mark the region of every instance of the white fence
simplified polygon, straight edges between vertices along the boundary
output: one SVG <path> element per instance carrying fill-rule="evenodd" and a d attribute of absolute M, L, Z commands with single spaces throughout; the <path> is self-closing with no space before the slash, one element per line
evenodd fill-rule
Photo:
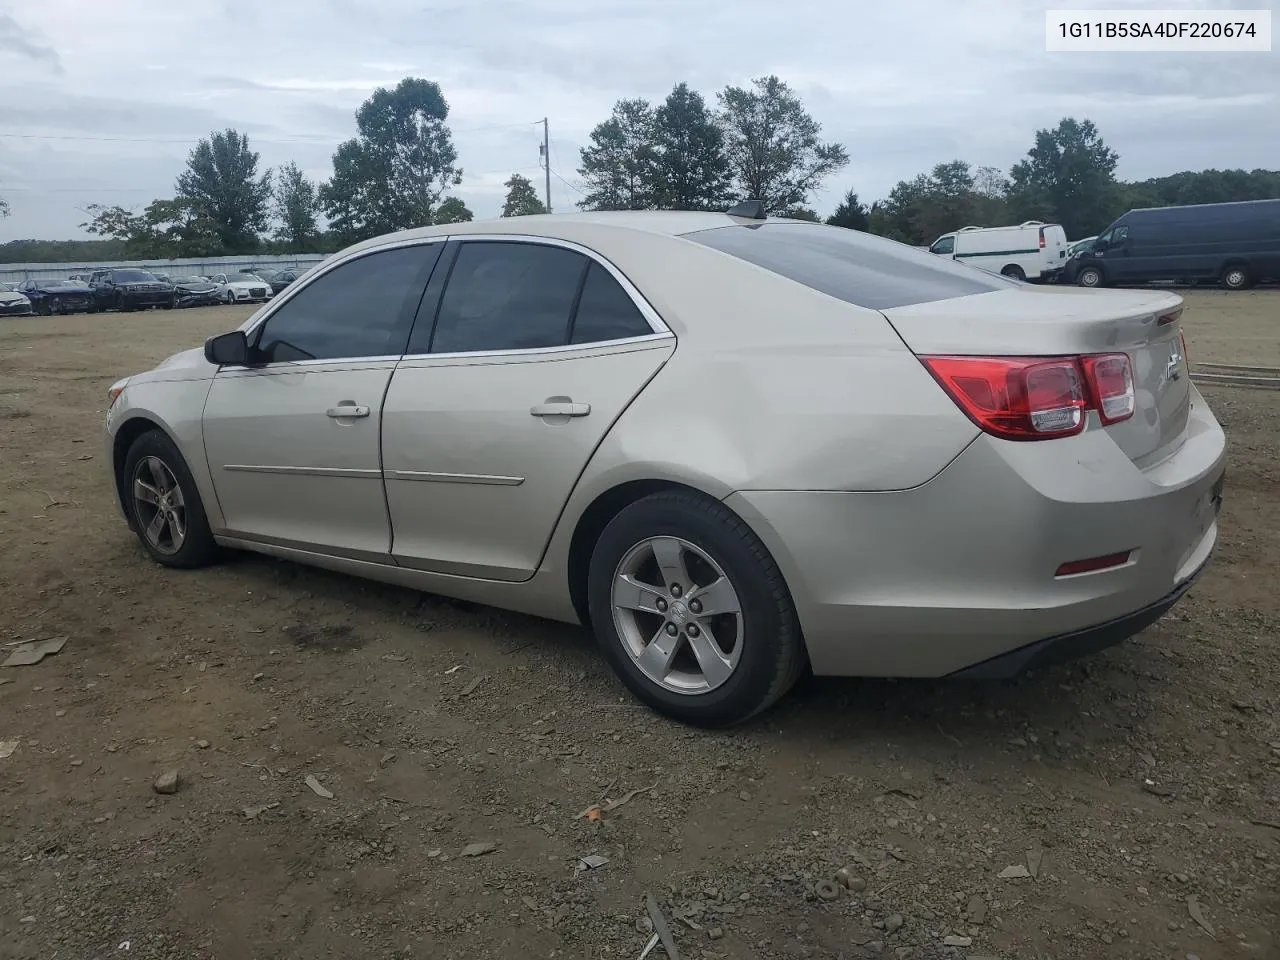
<path fill-rule="evenodd" d="M 75 263 L 0 263 L 0 282 L 19 282 L 29 279 L 64 278 L 71 274 L 87 274 L 94 270 L 120 267 L 142 269 L 175 277 L 192 275 L 205 276 L 216 273 L 235 273 L 244 268 L 280 269 L 291 268 L 306 268 L 325 259 L 325 255 L 317 254 L 272 255 L 223 257 Z"/>

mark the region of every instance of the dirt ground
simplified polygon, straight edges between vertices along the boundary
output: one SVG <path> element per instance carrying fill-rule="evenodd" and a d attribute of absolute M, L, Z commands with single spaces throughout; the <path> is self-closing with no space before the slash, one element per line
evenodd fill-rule
<path fill-rule="evenodd" d="M 0 327 L 0 643 L 65 635 L 66 648 L 38 664 L 0 674 L 0 805 L 0 958 L 638 958 L 648 938 L 645 893 L 661 904 L 682 958 L 1280 958 L 1280 594 L 1275 585 L 1280 559 L 1280 392 L 1206 388 L 1232 444 L 1218 559 L 1189 596 L 1158 624 L 1122 647 L 1015 683 L 809 681 L 755 724 L 723 734 L 684 729 L 637 706 L 606 670 L 583 631 L 246 555 L 198 573 L 169 572 L 146 560 L 113 506 L 100 439 L 109 383 L 237 324 L 245 312 L 233 308 L 5 321 Z M 1191 360 L 1280 365 L 1280 291 L 1186 293 Z M 597 823 L 577 815 L 602 797 L 631 799 Z M 830 901 L 814 891 L 846 866 L 855 878 Z M 158 774 L 180 771 L 176 794 L 153 792 Z M 606 866 L 577 872 L 578 857 L 607 856 Z M 479 857 L 462 854 L 474 842 L 495 845 Z"/>

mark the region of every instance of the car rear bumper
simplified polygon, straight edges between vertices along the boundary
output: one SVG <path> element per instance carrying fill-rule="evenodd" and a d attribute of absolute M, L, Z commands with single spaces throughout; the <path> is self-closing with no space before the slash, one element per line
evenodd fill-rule
<path fill-rule="evenodd" d="M 1180 449 L 1161 463 L 1140 471 L 1095 422 L 1076 438 L 1021 444 L 980 436 L 933 479 L 912 489 L 892 492 L 740 491 L 725 499 L 760 535 L 780 565 L 794 598 L 815 673 L 837 675 L 942 677 L 1009 656 L 1003 668 L 1040 657 L 1035 644 L 1062 653 L 1147 626 L 1149 612 L 1172 605 L 1207 562 L 1217 541 L 1217 513 L 1225 460 L 1225 436 L 1194 387 L 1189 425 Z M 1060 564 L 1131 551 L 1125 564 L 1080 575 L 1057 576 Z"/>
<path fill-rule="evenodd" d="M 1083 657 L 1123 642 L 1159 620 L 1193 585 L 1208 565 L 1206 561 L 1168 594 L 1150 605 L 1100 624 L 1031 643 L 1025 646 L 954 672 L 948 676 L 958 679 L 988 680 L 1013 678 L 1032 670 Z"/>

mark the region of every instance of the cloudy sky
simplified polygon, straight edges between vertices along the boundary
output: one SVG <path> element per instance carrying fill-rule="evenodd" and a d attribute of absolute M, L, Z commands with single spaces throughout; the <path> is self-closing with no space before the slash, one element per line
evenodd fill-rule
<path fill-rule="evenodd" d="M 620 96 L 660 99 L 681 80 L 707 95 L 773 72 L 797 89 L 829 138 L 846 143 L 852 163 L 814 196 L 812 206 L 827 214 L 850 186 L 866 200 L 883 197 L 894 183 L 954 157 L 1006 168 L 1026 153 L 1036 128 L 1054 125 L 1064 115 L 1092 118 L 1121 157 L 1119 176 L 1136 180 L 1186 169 L 1280 167 L 1280 54 L 1045 53 L 1044 10 L 1058 7 L 1272 8 L 1276 0 L 1158 0 L 1154 3 L 1032 0 L 861 0 L 270 0 L 167 0 L 0 0 L 0 194 L 11 203 L 12 216 L 0 221 L 0 239 L 77 237 L 89 202 L 140 207 L 155 197 L 168 195 L 196 139 L 230 125 L 247 132 L 265 167 L 293 159 L 317 180 L 328 176 L 333 148 L 354 133 L 354 111 L 373 90 L 410 74 L 435 80 L 443 87 L 465 178 L 458 192 L 479 218 L 498 214 L 505 179 L 516 170 L 540 183 L 538 152 L 543 115 L 551 121 L 553 206 L 563 212 L 576 202 L 578 149 Z"/>

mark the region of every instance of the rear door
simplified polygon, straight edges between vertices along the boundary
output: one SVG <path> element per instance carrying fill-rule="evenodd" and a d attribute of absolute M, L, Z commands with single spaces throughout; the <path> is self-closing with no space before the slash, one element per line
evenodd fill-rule
<path fill-rule="evenodd" d="M 397 368 L 387 394 L 383 424 L 383 458 L 387 496 L 394 534 L 392 554 L 401 565 L 450 574 L 513 581 L 529 579 L 535 572 L 570 492 L 605 433 L 671 354 L 675 339 L 622 275 L 581 248 L 561 243 L 503 236 L 451 242 L 453 261 L 436 272 L 448 282 L 428 290 L 405 358 Z"/>

